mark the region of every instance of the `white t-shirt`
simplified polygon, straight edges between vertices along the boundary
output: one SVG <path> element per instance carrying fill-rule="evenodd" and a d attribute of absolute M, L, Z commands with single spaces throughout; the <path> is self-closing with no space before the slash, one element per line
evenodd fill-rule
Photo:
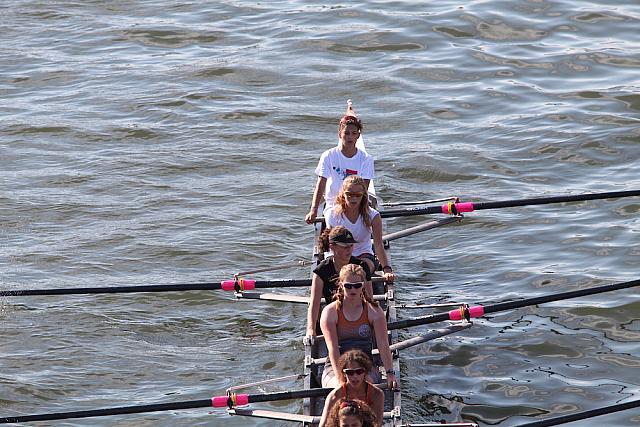
<path fill-rule="evenodd" d="M 327 179 L 325 191 L 325 199 L 327 208 L 335 204 L 335 199 L 341 188 L 343 180 L 350 175 L 357 175 L 366 180 L 370 180 L 374 178 L 374 161 L 372 156 L 368 155 L 365 151 L 358 149 L 355 155 L 350 158 L 343 155 L 338 146 L 325 151 L 321 156 L 317 167 L 315 170 L 316 175 L 321 176 Z"/>
<path fill-rule="evenodd" d="M 336 214 L 335 207 L 327 208 L 323 213 L 327 227 L 334 227 L 340 225 L 348 229 L 352 234 L 354 238 L 358 243 L 354 244 L 353 252 L 353 256 L 358 256 L 364 253 L 373 254 L 371 228 L 366 225 L 361 214 L 355 223 L 352 223 L 346 216 Z M 369 208 L 369 213 L 371 221 L 380 213 L 373 208 Z"/>

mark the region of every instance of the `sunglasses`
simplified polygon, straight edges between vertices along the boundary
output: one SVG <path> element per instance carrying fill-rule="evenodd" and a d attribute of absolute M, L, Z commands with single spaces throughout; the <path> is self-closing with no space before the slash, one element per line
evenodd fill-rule
<path fill-rule="evenodd" d="M 344 282 L 343 285 L 345 289 L 359 289 L 363 286 L 363 282 Z"/>
<path fill-rule="evenodd" d="M 365 368 L 359 367 L 361 368 L 347 369 L 343 369 L 343 373 L 348 376 L 359 375 L 360 375 L 364 374 L 365 370 Z"/>
<path fill-rule="evenodd" d="M 362 197 L 364 193 L 362 192 L 353 192 L 345 191 L 345 196 L 349 198 L 358 198 Z"/>
<path fill-rule="evenodd" d="M 355 245 L 353 243 L 349 243 L 335 242 L 330 242 L 330 244 L 334 244 L 333 245 L 345 248 L 351 248 Z"/>

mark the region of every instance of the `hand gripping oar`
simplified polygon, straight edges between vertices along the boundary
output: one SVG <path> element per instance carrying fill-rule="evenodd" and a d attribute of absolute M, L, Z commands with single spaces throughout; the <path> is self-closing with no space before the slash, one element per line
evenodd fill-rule
<path fill-rule="evenodd" d="M 640 407 L 640 399 L 628 402 L 605 407 L 557 417 L 519 425 L 515 427 L 548 427 L 585 419 L 630 409 Z"/>
<path fill-rule="evenodd" d="M 474 203 L 468 202 L 460 203 L 450 202 L 440 206 L 417 207 L 398 209 L 388 209 L 380 213 L 382 218 L 419 215 L 443 213 L 455 215 L 478 210 L 494 209 L 512 207 L 558 203 L 582 201 L 601 199 L 618 198 L 640 196 L 640 190 L 631 190 L 629 191 L 610 192 L 563 196 L 555 196 L 491 202 L 484 202 Z M 324 219 L 320 217 L 315 221 L 321 221 Z"/>
<path fill-rule="evenodd" d="M 0 424 L 55 420 L 74 418 L 81 418 L 105 416 L 140 413 L 161 411 L 210 407 L 220 408 L 224 407 L 231 408 L 252 403 L 282 400 L 288 400 L 312 397 L 322 397 L 328 394 L 333 388 L 318 388 L 314 389 L 260 394 L 238 394 L 232 393 L 222 396 L 216 396 L 209 399 L 205 399 L 168 403 L 108 408 L 92 410 L 64 412 L 10 417 L 0 417 Z"/>
<path fill-rule="evenodd" d="M 640 285 L 640 280 L 635 280 L 621 283 L 607 285 L 545 296 L 536 297 L 520 300 L 500 303 L 484 306 L 480 305 L 471 307 L 465 305 L 458 309 L 443 313 L 415 318 L 396 321 L 388 324 L 389 330 L 429 324 L 450 320 L 460 320 L 464 319 L 469 320 L 474 317 L 480 317 L 485 314 L 551 302 L 607 292 L 629 288 Z"/>

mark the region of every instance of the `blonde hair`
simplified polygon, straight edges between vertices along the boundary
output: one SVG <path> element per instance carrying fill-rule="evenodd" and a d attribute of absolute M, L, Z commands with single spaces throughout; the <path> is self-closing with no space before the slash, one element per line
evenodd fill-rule
<path fill-rule="evenodd" d="M 344 179 L 340 190 L 336 198 L 335 213 L 343 216 L 347 208 L 347 199 L 345 193 L 350 185 L 360 185 L 363 190 L 363 196 L 361 197 L 359 209 L 359 215 L 362 216 L 367 227 L 371 227 L 370 209 L 368 203 L 369 198 L 368 193 L 367 186 L 363 178 L 357 175 L 349 175 Z"/>
<path fill-rule="evenodd" d="M 355 275 L 359 276 L 362 282 L 366 282 L 366 274 L 364 270 L 360 265 L 354 264 L 345 264 L 341 269 L 339 273 L 339 285 L 337 289 L 334 294 L 334 299 L 337 303 L 338 309 L 341 309 L 344 298 L 344 288 L 341 284 L 345 282 L 348 275 Z M 362 287 L 362 299 L 372 305 L 376 307 L 378 306 L 378 303 L 373 300 Z"/>

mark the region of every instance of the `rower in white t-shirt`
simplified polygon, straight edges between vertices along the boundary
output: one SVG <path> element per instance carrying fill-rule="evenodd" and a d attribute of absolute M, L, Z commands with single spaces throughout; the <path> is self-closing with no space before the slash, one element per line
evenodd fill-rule
<path fill-rule="evenodd" d="M 306 222 L 310 224 L 314 222 L 323 196 L 325 200 L 325 208 L 332 207 L 342 185 L 342 181 L 349 175 L 357 175 L 363 178 L 368 187 L 370 180 L 374 178 L 374 160 L 362 147 L 358 147 L 357 143 L 362 131 L 362 124 L 356 115 L 349 101 L 346 113 L 339 122 L 339 145 L 324 152 L 321 156 L 315 172 L 318 177 L 310 209 L 305 218 Z"/>

